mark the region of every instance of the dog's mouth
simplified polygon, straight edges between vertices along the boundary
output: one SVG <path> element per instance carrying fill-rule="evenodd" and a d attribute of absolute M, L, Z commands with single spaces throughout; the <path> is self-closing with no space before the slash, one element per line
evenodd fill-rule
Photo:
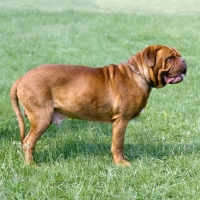
<path fill-rule="evenodd" d="M 187 69 L 185 68 L 179 75 L 173 76 L 169 74 L 165 73 L 163 75 L 164 82 L 167 84 L 175 84 L 180 82 L 184 80 L 183 79 L 186 75 Z"/>

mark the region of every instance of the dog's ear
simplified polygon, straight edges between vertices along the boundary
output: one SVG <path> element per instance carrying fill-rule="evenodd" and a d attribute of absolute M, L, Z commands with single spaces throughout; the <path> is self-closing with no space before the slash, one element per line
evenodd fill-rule
<path fill-rule="evenodd" d="M 162 47 L 159 45 L 153 45 L 155 46 L 150 46 L 144 49 L 143 53 L 143 57 L 146 62 L 148 66 L 153 67 L 155 65 L 156 59 L 156 52 Z"/>

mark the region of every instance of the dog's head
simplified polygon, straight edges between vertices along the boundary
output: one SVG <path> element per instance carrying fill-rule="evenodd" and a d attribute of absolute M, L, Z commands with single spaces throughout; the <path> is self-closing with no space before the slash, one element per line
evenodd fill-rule
<path fill-rule="evenodd" d="M 150 46 L 143 50 L 142 52 L 142 56 L 144 61 L 149 68 L 150 76 L 150 80 L 152 84 L 154 87 L 159 88 L 163 87 L 167 84 L 173 84 L 181 82 L 186 74 L 187 69 L 187 65 L 184 59 L 183 58 L 182 59 L 180 54 L 175 48 L 167 46 L 155 45 L 154 46 Z"/>

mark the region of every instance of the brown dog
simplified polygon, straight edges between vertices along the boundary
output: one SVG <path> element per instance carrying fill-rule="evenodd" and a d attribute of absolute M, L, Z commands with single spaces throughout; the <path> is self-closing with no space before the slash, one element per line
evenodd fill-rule
<path fill-rule="evenodd" d="M 56 124 L 60 124 L 63 118 L 67 117 L 72 118 L 92 121 L 107 122 L 112 123 L 112 146 L 111 150 L 115 164 L 130 165 L 125 159 L 123 151 L 125 130 L 130 120 L 137 116 L 146 105 L 152 87 L 159 88 L 163 87 L 167 84 L 172 84 L 181 82 L 186 74 L 187 66 L 184 60 L 176 49 L 167 46 L 155 45 L 146 48 L 132 57 L 128 61 L 116 65 L 112 64 L 101 68 L 92 68 L 74 65 L 55 65 L 51 64 L 45 65 L 32 69 L 14 83 L 11 89 L 10 94 L 11 102 L 19 123 L 21 138 L 26 163 L 33 164 L 32 152 L 38 140 L 45 131 L 52 123 Z M 24 108 L 24 115 L 28 117 L 31 126 L 28 135 L 25 137 L 25 127 L 24 120 L 19 108 L 18 99 Z"/>

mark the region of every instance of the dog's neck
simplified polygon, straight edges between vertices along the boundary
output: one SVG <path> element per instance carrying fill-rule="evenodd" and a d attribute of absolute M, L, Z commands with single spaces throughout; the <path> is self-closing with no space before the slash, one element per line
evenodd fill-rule
<path fill-rule="evenodd" d="M 125 64 L 129 66 L 131 69 L 133 71 L 143 79 L 145 80 L 150 89 L 155 86 L 153 85 L 149 82 L 147 80 L 145 76 L 144 75 L 143 73 L 142 75 L 140 71 L 136 69 L 137 68 L 128 62 L 128 61 L 129 60 L 125 61 Z"/>

